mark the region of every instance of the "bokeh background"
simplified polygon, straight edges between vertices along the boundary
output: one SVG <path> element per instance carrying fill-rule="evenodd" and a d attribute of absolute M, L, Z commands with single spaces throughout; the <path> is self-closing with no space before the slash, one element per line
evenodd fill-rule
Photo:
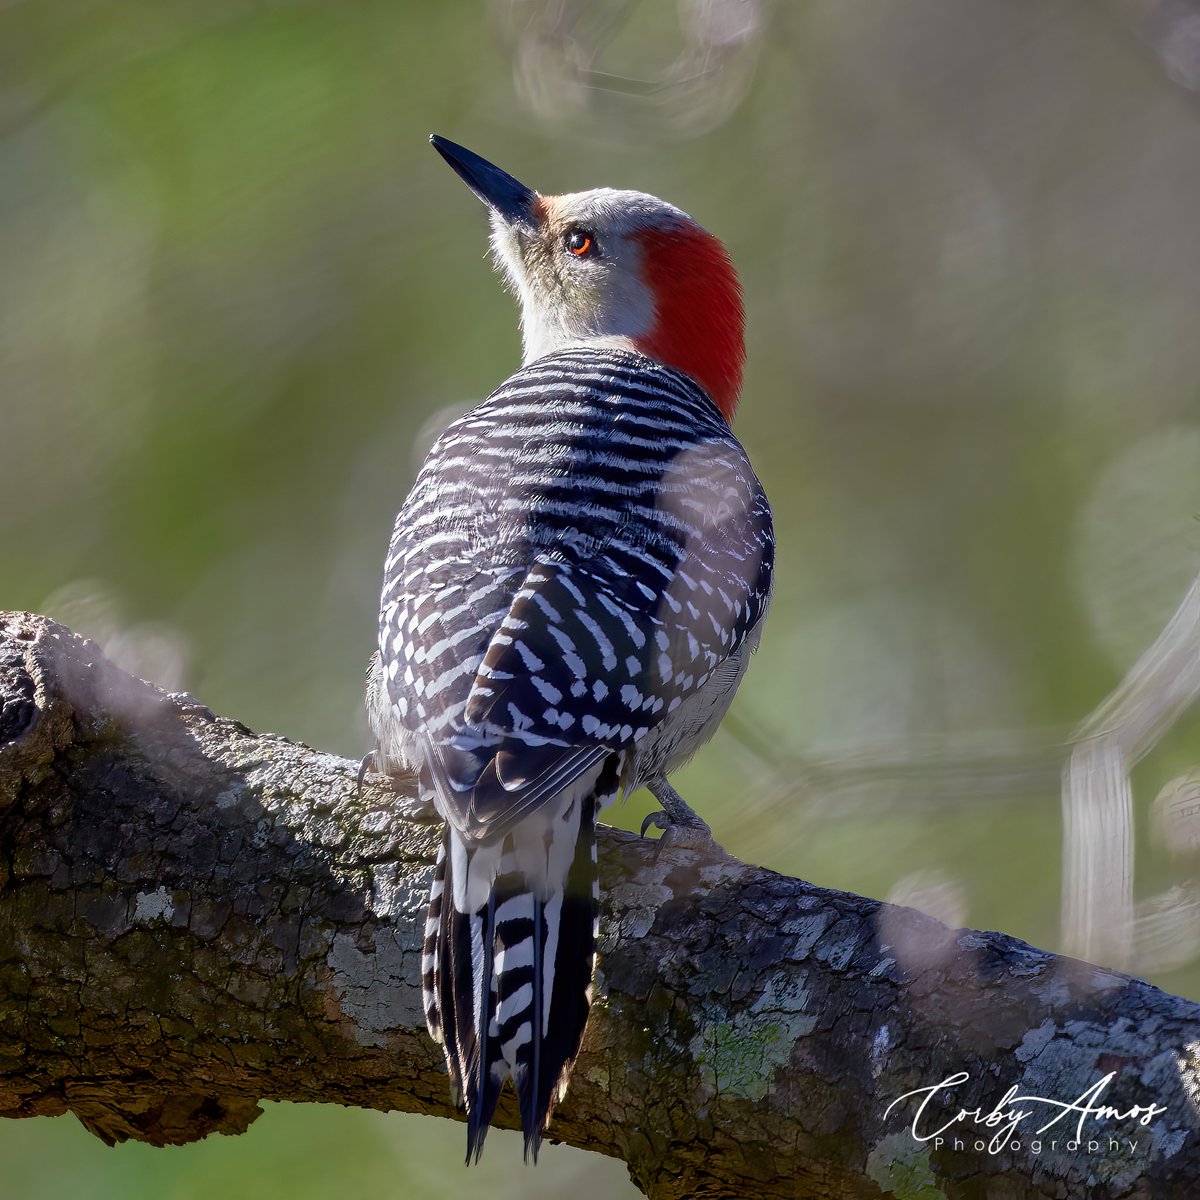
<path fill-rule="evenodd" d="M 431 129 L 468 144 L 544 192 L 607 184 L 655 191 L 725 237 L 743 276 L 749 317 L 749 374 L 737 427 L 774 502 L 780 544 L 777 595 L 761 652 L 724 731 L 676 781 L 732 853 L 823 884 L 917 904 L 953 923 L 1000 929 L 1062 949 L 1062 771 L 1072 735 L 1161 631 L 1200 569 L 1200 14 L 1191 0 L 804 0 L 345 0 L 0 0 L 0 606 L 46 611 L 91 636 L 130 669 L 248 723 L 354 757 L 367 747 L 360 697 L 390 522 L 436 429 L 518 364 L 515 310 L 487 266 L 482 209 L 425 143 Z M 399 1196 L 633 1197 L 620 1165 L 562 1149 L 524 1170 L 514 1138 L 494 1133 L 481 1169 L 461 1169 L 462 1128 L 449 1122 L 321 1107 L 272 1106 L 248 1134 L 178 1150 L 101 1146 L 70 1118 L 0 1124 L 0 1199 Z M 1168 988 L 1199 998 L 1196 831 L 1200 719 L 1183 715 L 1133 773 L 1137 925 L 1131 966 Z M 615 819 L 634 826 L 650 806 L 639 796 Z"/>

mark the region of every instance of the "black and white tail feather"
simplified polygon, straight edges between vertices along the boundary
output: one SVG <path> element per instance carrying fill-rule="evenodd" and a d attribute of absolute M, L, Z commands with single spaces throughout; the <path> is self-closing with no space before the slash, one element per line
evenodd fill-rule
<path fill-rule="evenodd" d="M 517 1093 L 527 1160 L 536 1161 L 544 1132 L 561 1097 L 586 1024 L 590 1005 L 598 920 L 596 821 L 598 811 L 618 797 L 617 756 L 611 756 L 598 775 L 553 806 L 553 819 L 534 833 L 517 826 L 501 838 L 473 844 L 460 830 L 448 825 L 437 859 L 423 946 L 423 998 L 428 1029 L 444 1048 L 456 1099 L 468 1112 L 467 1162 L 478 1161 L 504 1082 L 510 1079 Z"/>

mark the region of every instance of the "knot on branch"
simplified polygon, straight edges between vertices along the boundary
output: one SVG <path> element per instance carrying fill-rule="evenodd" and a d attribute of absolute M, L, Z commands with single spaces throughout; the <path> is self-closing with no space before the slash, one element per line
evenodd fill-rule
<path fill-rule="evenodd" d="M 254 1099 L 243 1096 L 214 1096 L 198 1092 L 139 1091 L 136 1085 L 127 1084 L 115 1092 L 111 1080 L 72 1081 L 65 1090 L 68 1107 L 88 1130 L 109 1145 L 134 1140 L 157 1146 L 183 1145 L 213 1133 L 240 1134 L 261 1114 L 262 1109 Z"/>
<path fill-rule="evenodd" d="M 23 656 L 14 650 L 7 650 L 0 659 L 0 746 L 13 742 L 24 735 L 34 723 L 36 712 L 34 682 L 28 670 Z"/>
<path fill-rule="evenodd" d="M 0 808 L 15 803 L 25 786 L 36 783 L 47 774 L 56 755 L 75 738 L 74 702 L 63 694 L 57 652 L 64 637 L 75 647 L 86 643 L 55 622 L 30 613 L 0 613 Z M 102 659 L 98 648 L 93 646 L 95 659 Z"/>
<path fill-rule="evenodd" d="M 99 646 L 47 617 L 21 612 L 0 612 L 0 808 L 19 800 L 30 811 L 52 801 L 53 788 L 40 787 L 69 747 L 125 741 L 130 750 L 140 746 L 153 757 L 156 732 L 172 736 L 165 727 L 177 718 L 177 710 L 189 707 L 208 713 L 188 697 L 174 697 L 120 669 L 105 657 Z"/>

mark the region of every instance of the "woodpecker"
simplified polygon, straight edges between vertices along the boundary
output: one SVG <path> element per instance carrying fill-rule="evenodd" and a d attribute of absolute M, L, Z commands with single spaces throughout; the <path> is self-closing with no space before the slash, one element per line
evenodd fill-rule
<path fill-rule="evenodd" d="M 382 587 L 379 646 L 367 694 L 379 770 L 416 772 L 420 793 L 445 824 L 431 889 L 422 961 L 425 1014 L 431 1036 L 442 1044 L 454 1094 L 467 1111 L 467 1162 L 477 1161 L 504 1082 L 516 1089 L 527 1158 L 534 1158 L 577 1054 L 589 1011 L 597 934 L 596 819 L 602 808 L 645 785 L 664 808 L 655 818 L 665 835 L 705 836 L 707 828 L 666 781 L 712 734 L 729 706 L 759 640 L 770 597 L 774 554 L 771 506 L 729 424 L 738 402 L 745 354 L 740 284 L 724 246 L 681 210 L 646 193 L 608 189 L 543 196 L 462 146 L 433 135 L 432 145 L 489 210 L 493 258 L 520 304 L 524 364 L 491 395 L 449 426 L 435 442 L 395 522 Z"/>

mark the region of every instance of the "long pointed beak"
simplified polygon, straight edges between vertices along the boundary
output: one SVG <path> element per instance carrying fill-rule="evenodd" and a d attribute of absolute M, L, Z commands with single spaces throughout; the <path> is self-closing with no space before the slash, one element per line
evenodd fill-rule
<path fill-rule="evenodd" d="M 480 200 L 510 224 L 530 220 L 537 193 L 491 163 L 467 149 L 434 133 L 430 138 L 431 144 Z"/>

